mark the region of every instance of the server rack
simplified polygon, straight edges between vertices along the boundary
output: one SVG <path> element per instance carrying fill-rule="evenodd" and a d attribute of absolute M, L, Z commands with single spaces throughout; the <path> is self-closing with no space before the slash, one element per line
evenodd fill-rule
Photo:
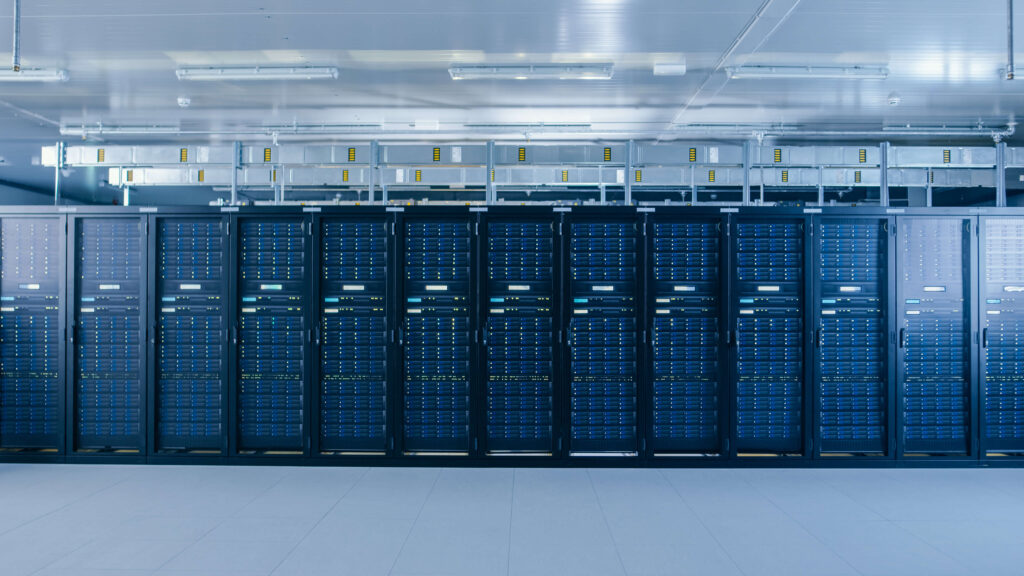
<path fill-rule="evenodd" d="M 884 456 L 893 455 L 891 433 L 895 412 L 890 409 L 893 401 L 889 382 L 894 381 L 893 364 L 889 357 L 891 305 L 889 275 L 893 253 L 889 248 L 893 228 L 891 218 L 874 216 L 820 217 L 815 223 L 815 264 L 814 391 L 816 454 L 830 456 Z"/>
<path fill-rule="evenodd" d="M 483 428 L 478 433 L 483 440 L 483 450 L 487 455 L 530 454 L 551 456 L 558 453 L 561 442 L 561 430 L 557 428 L 555 416 L 560 408 L 561 387 L 557 387 L 561 364 L 556 354 L 556 343 L 559 339 L 560 281 L 558 219 L 550 209 L 529 210 L 490 210 L 481 216 L 481 303 L 478 307 L 482 332 L 479 371 L 483 399 L 478 405 L 485 406 Z"/>
<path fill-rule="evenodd" d="M 980 402 L 981 417 L 980 454 L 987 456 L 1021 456 L 1024 452 L 1024 217 L 983 217 L 980 223 L 980 319 L 982 331 L 981 341 Z"/>
<path fill-rule="evenodd" d="M 387 264 L 389 255 L 389 222 L 384 211 L 373 210 L 357 215 L 316 217 L 317 242 L 316 265 L 319 275 L 317 286 L 318 318 L 314 339 L 316 360 L 313 364 L 316 408 L 312 415 L 316 434 L 314 452 L 320 454 L 384 454 L 390 447 L 390 427 L 388 347 L 391 272 Z"/>
<path fill-rule="evenodd" d="M 311 221 L 303 216 L 240 215 L 234 219 L 238 237 L 237 313 L 232 341 L 237 351 L 237 378 L 233 399 L 236 428 L 235 451 L 243 455 L 299 456 L 307 453 L 309 446 L 310 371 L 308 358 L 310 335 L 309 306 Z"/>
<path fill-rule="evenodd" d="M 572 300 L 563 317 L 567 332 L 569 404 L 569 452 L 576 456 L 636 456 L 641 452 L 640 435 L 643 425 L 639 420 L 638 393 L 640 386 L 639 360 L 641 331 L 638 315 L 641 291 L 640 258 L 640 224 L 634 210 L 603 211 L 605 210 L 576 210 L 565 215 L 564 234 L 568 237 L 567 258 L 568 277 L 566 298 Z"/>
<path fill-rule="evenodd" d="M 805 304 L 807 290 L 805 264 L 810 260 L 805 217 L 770 219 L 740 215 L 731 222 L 733 262 L 730 323 L 733 331 L 732 394 L 733 409 L 732 442 L 734 455 L 808 455 L 804 432 L 809 426 L 805 383 L 810 380 L 805 356 L 807 339 L 805 327 L 809 324 Z"/>
<path fill-rule="evenodd" d="M 478 300 L 471 270 L 477 254 L 474 239 L 478 231 L 478 222 L 463 209 L 434 210 L 424 209 L 415 216 L 400 216 L 403 274 L 400 288 L 401 320 L 398 329 L 398 343 L 402 361 L 401 404 L 402 431 L 401 452 L 409 454 L 468 455 L 477 447 L 470 431 L 476 427 L 471 421 L 472 344 L 479 334 L 471 309 L 472 303 Z"/>
<path fill-rule="evenodd" d="M 646 364 L 649 371 L 649 397 L 647 402 L 649 450 L 655 456 L 688 455 L 715 455 L 721 457 L 728 453 L 728 393 L 721 383 L 727 380 L 727 364 L 723 356 L 727 349 L 722 296 L 728 283 L 727 219 L 719 214 L 694 210 L 674 211 L 657 210 L 645 216 L 647 264 L 648 305 L 644 307 L 645 326 L 649 333 L 650 356 Z"/>
<path fill-rule="evenodd" d="M 899 352 L 900 451 L 903 456 L 943 456 L 966 457 L 976 452 L 973 431 L 977 430 L 975 410 L 977 388 L 973 377 L 975 349 L 971 314 L 972 275 L 977 270 L 972 258 L 976 218 L 908 216 L 898 222 L 899 316 L 898 346 Z"/>
<path fill-rule="evenodd" d="M 229 298 L 230 291 L 228 219 L 220 216 L 151 216 L 149 247 L 153 270 L 150 287 L 151 314 L 149 351 L 152 400 L 149 404 L 150 437 L 148 442 L 153 454 L 224 456 L 228 454 L 228 386 L 230 364 L 228 360 Z"/>
<path fill-rule="evenodd" d="M 73 427 L 67 434 L 68 452 L 85 455 L 133 455 L 143 458 L 146 448 L 146 391 L 144 370 L 147 302 L 144 279 L 147 271 L 146 220 L 136 215 L 123 217 L 102 215 L 71 218 L 68 252 L 74 255 L 74 269 L 69 289 L 70 296 L 68 342 L 70 350 L 68 372 L 72 378 L 72 385 L 68 387 L 67 422 Z"/>
<path fill-rule="evenodd" d="M 65 218 L 58 216 L 43 217 L 3 217 L 0 221 L 0 453 L 13 456 L 50 457 L 62 454 L 64 449 L 64 387 L 63 346 L 65 321 L 61 313 L 65 302 L 64 267 Z"/>

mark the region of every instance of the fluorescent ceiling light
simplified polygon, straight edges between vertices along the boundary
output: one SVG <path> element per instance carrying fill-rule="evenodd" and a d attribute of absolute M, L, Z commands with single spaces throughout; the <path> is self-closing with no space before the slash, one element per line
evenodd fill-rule
<path fill-rule="evenodd" d="M 68 80 L 68 73 L 64 70 L 42 69 L 29 69 L 23 68 L 18 71 L 7 69 L 0 70 L 0 82 L 62 82 Z"/>
<path fill-rule="evenodd" d="M 883 79 L 887 78 L 889 71 L 887 67 L 863 67 L 859 66 L 845 67 L 789 66 L 740 66 L 738 67 L 727 67 L 726 71 L 730 79 L 770 79 L 774 78 L 791 79 Z"/>
<path fill-rule="evenodd" d="M 655 63 L 653 67 L 653 74 L 656 76 L 682 76 L 686 74 L 687 69 L 685 61 L 680 63 Z"/>
<path fill-rule="evenodd" d="M 339 70 L 335 67 L 310 67 L 239 67 L 217 68 L 180 68 L 175 72 L 179 80 L 206 81 L 230 80 L 253 81 L 298 80 L 318 80 L 337 79 Z"/>
<path fill-rule="evenodd" d="M 609 63 L 601 64 L 519 64 L 497 65 L 457 64 L 449 67 L 449 74 L 453 80 L 607 80 L 612 78 L 614 70 L 614 65 Z"/>

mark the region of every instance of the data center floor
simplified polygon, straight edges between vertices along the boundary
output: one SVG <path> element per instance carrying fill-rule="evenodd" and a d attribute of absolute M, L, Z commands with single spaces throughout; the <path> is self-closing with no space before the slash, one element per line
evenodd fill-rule
<path fill-rule="evenodd" d="M 1024 567 L 1024 470 L 1000 469 L 706 469 L 496 469 L 22 465 L 0 465 L 0 574 L 76 575 L 197 574 L 238 575 L 541 575 L 869 575 L 1020 574 Z"/>

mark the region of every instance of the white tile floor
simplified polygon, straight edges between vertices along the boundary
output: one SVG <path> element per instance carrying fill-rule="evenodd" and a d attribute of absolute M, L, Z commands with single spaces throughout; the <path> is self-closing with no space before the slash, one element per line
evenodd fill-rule
<path fill-rule="evenodd" d="M 985 469 L 891 470 L 734 470 L 337 468 L 0 465 L 0 575 L 265 575 L 526 576 L 827 575 L 1024 575 L 1024 470 Z"/>

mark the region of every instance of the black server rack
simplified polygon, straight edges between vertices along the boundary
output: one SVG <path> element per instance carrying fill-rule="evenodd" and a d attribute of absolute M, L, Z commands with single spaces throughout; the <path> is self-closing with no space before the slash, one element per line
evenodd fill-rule
<path fill-rule="evenodd" d="M 402 451 L 409 453 L 446 453 L 465 454 L 471 451 L 470 415 L 471 347 L 475 328 L 472 321 L 471 307 L 475 301 L 471 277 L 474 227 L 466 216 L 450 215 L 434 218 L 406 218 L 402 220 L 403 244 L 402 323 L 399 328 L 399 346 L 402 351 Z"/>
<path fill-rule="evenodd" d="M 485 449 L 488 454 L 527 453 L 553 454 L 556 450 L 554 422 L 556 373 L 555 348 L 557 324 L 556 239 L 554 218 L 549 217 L 489 217 L 485 219 L 486 237 L 485 276 L 483 300 L 481 305 L 484 349 L 483 378 L 486 389 Z"/>
<path fill-rule="evenodd" d="M 689 453 L 703 454 L 722 453 L 725 424 L 724 395 L 719 385 L 724 365 L 720 357 L 722 351 L 721 306 L 723 259 L 722 243 L 723 229 L 720 219 L 669 217 L 654 216 L 648 222 L 648 281 L 651 303 L 646 312 L 651 345 L 650 417 L 650 450 L 656 454 Z"/>
<path fill-rule="evenodd" d="M 384 452 L 388 449 L 387 422 L 387 353 L 388 245 L 387 224 L 384 215 L 355 218 L 324 218 L 319 220 L 319 323 L 315 340 L 318 346 L 317 382 L 318 411 L 315 415 L 319 432 L 317 449 L 321 453 L 347 453 Z"/>
<path fill-rule="evenodd" d="M 733 225 L 733 273 L 732 298 L 735 341 L 733 371 L 733 448 L 736 453 L 801 454 L 804 448 L 805 320 L 805 224 L 803 220 L 738 219 Z"/>
<path fill-rule="evenodd" d="M 4 217 L 0 222 L 0 452 L 13 453 L 55 454 L 63 451 L 64 427 L 63 369 L 62 362 L 63 335 L 64 251 L 64 220 L 59 217 L 28 218 Z"/>
<path fill-rule="evenodd" d="M 639 242 L 638 223 L 635 217 L 602 218 L 571 215 L 569 219 L 568 292 L 571 304 L 568 310 L 569 385 L 570 401 L 569 405 L 570 453 L 575 455 L 598 454 L 634 455 L 638 453 L 638 346 Z"/>
<path fill-rule="evenodd" d="M 73 427 L 71 451 L 82 453 L 143 453 L 145 449 L 145 373 L 143 368 L 146 307 L 144 280 L 147 271 L 145 221 L 137 217 L 83 217 L 74 219 L 75 279 L 73 289 L 74 306 L 70 332 L 73 366 L 73 383 L 69 405 Z"/>
<path fill-rule="evenodd" d="M 817 450 L 822 454 L 890 455 L 888 436 L 889 427 L 888 294 L 889 223 L 885 218 L 842 218 L 822 218 L 817 224 L 817 271 L 815 345 L 815 393 Z"/>
<path fill-rule="evenodd" d="M 309 222 L 302 218 L 240 217 L 237 221 L 239 241 L 237 348 L 238 373 L 236 405 L 237 415 L 237 452 L 251 454 L 302 454 L 307 446 L 306 421 L 308 398 L 306 352 L 309 332 L 306 321 L 308 276 Z"/>
<path fill-rule="evenodd" d="M 981 448 L 982 454 L 1010 454 L 1020 456 L 1024 451 L 1024 218 L 989 217 L 982 220 L 981 239 L 981 300 L 982 351 Z"/>
<path fill-rule="evenodd" d="M 899 380 L 902 454 L 969 455 L 971 448 L 971 397 L 972 393 L 971 360 L 972 353 L 970 311 L 971 220 L 957 217 L 906 217 L 899 220 L 900 317 L 898 338 L 901 372 Z"/>
<path fill-rule="evenodd" d="M 227 454 L 228 308 L 228 283 L 227 220 L 222 218 L 154 217 L 152 227 L 155 276 L 153 315 L 155 319 L 152 340 L 154 391 L 151 447 L 159 453 Z"/>

